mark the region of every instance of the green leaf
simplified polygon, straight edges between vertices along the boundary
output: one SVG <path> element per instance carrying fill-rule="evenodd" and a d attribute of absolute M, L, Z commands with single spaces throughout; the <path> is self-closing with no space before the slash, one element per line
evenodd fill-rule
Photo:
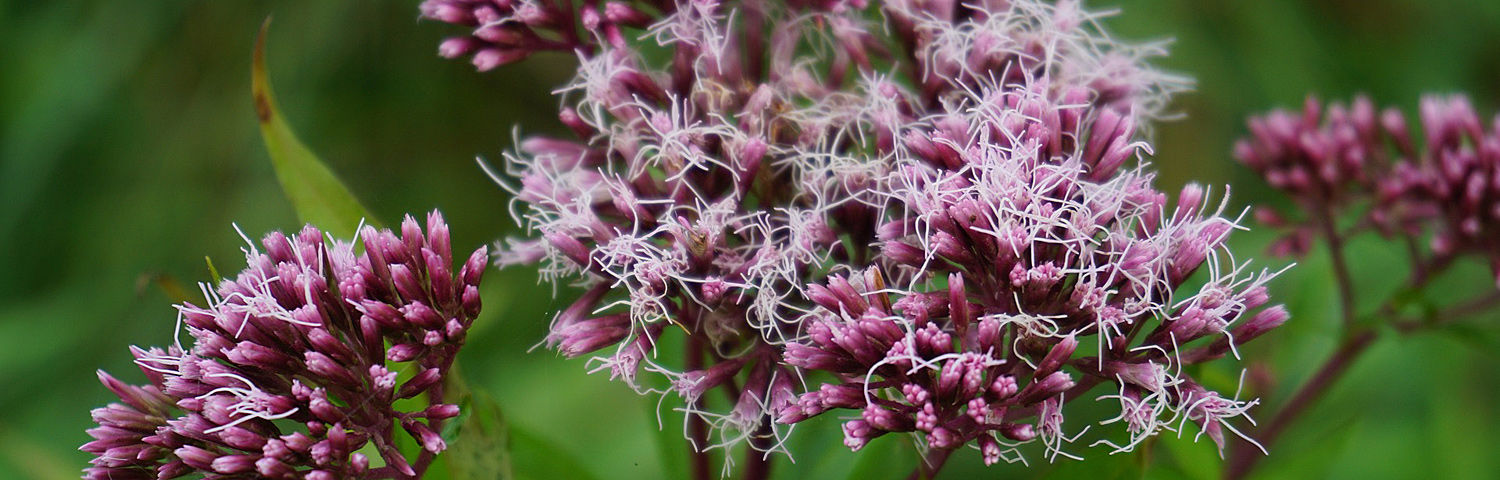
<path fill-rule="evenodd" d="M 860 452 L 852 452 L 839 441 L 843 437 L 840 430 L 841 422 L 829 415 L 799 422 L 792 431 L 787 441 L 792 461 L 787 461 L 785 469 L 797 471 L 802 478 L 848 478 L 851 471 L 864 452 L 874 447 L 868 447 Z"/>
<path fill-rule="evenodd" d="M 1080 461 L 1064 459 L 1059 459 L 1056 467 L 1047 475 L 1052 478 L 1062 478 L 1066 479 L 1079 478 L 1106 480 L 1138 480 L 1144 477 L 1145 448 L 1130 452 L 1111 455 L 1106 454 L 1094 455 Z"/>
<path fill-rule="evenodd" d="M 690 471 L 688 445 L 683 433 L 685 420 L 682 414 L 673 410 L 683 406 L 682 400 L 674 396 L 663 400 L 660 405 L 656 402 L 645 402 L 650 418 L 660 418 L 660 427 L 650 433 L 663 469 L 663 478 L 672 479 L 686 479 Z"/>
<path fill-rule="evenodd" d="M 528 430 L 520 425 L 510 425 L 512 452 L 518 461 L 516 466 L 517 478 L 540 479 L 563 478 L 582 480 L 593 480 L 598 478 L 583 467 L 581 462 L 572 456 L 567 450 Z"/>
<path fill-rule="evenodd" d="M 212 262 L 211 257 L 205 256 L 204 258 L 208 269 L 214 282 L 215 287 L 223 281 L 222 277 Z"/>
<path fill-rule="evenodd" d="M 1254 479 L 1307 478 L 1326 478 L 1336 462 L 1342 458 L 1355 436 L 1359 423 L 1357 417 L 1341 421 L 1320 417 L 1321 422 L 1334 424 L 1321 432 L 1314 434 L 1301 433 L 1305 439 L 1300 445 L 1282 441 L 1250 476 Z"/>
<path fill-rule="evenodd" d="M 508 480 L 514 478 L 510 449 L 510 435 L 508 426 L 499 406 L 485 392 L 477 391 L 465 396 L 460 402 L 461 414 L 444 425 L 443 436 L 450 446 L 444 455 L 447 461 L 449 472 L 453 480 Z"/>
<path fill-rule="evenodd" d="M 265 63 L 264 45 L 271 18 L 267 18 L 260 31 L 255 48 L 252 72 L 252 92 L 255 109 L 263 138 L 279 181 L 301 221 L 316 225 L 325 231 L 340 235 L 353 235 L 362 218 L 365 223 L 378 226 L 377 222 L 335 175 L 313 152 L 298 139 L 277 107 L 271 87 Z"/>
<path fill-rule="evenodd" d="M 1224 461 L 1220 456 L 1215 444 L 1205 438 L 1200 441 L 1194 441 L 1195 431 L 1189 431 L 1180 436 L 1168 433 L 1164 433 L 1151 440 L 1153 447 L 1159 446 L 1169 461 L 1159 464 L 1178 473 L 1184 478 L 1196 480 L 1215 480 L 1221 478 Z"/>
<path fill-rule="evenodd" d="M 859 458 L 855 462 L 847 478 L 851 480 L 873 478 L 889 478 L 903 476 L 914 469 L 916 465 L 913 460 L 918 456 L 906 435 L 885 435 L 884 437 L 870 442 L 859 453 Z"/>
<path fill-rule="evenodd" d="M 1464 322 L 1458 322 L 1443 327 L 1437 331 L 1442 333 L 1460 343 L 1492 358 L 1500 354 L 1500 339 L 1491 328 L 1487 328 Z"/>

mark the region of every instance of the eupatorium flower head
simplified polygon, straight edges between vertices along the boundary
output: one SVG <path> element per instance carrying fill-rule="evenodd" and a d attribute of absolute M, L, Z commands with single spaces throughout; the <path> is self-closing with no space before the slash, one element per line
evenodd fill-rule
<path fill-rule="evenodd" d="M 99 379 L 123 401 L 94 411 L 93 441 L 81 448 L 96 455 L 87 479 L 174 478 L 196 472 L 211 478 L 405 478 L 417 476 L 445 445 L 439 433 L 442 420 L 458 415 L 457 405 L 444 403 L 442 381 L 481 306 L 477 288 L 486 263 L 486 249 L 480 247 L 462 265 L 454 265 L 446 224 L 436 211 L 428 217 L 426 234 L 415 220 L 407 216 L 400 233 L 366 227 L 359 234 L 363 252 L 352 242 L 325 240 L 323 233 L 311 225 L 292 237 L 275 231 L 246 249 L 247 269 L 213 287 L 205 285 L 206 305 L 182 304 L 177 309 L 192 344 L 131 350 L 149 381 L 144 385 L 129 385 L 101 371 Z M 424 450 L 414 461 L 398 451 L 393 438 L 402 431 L 417 440 Z M 425 396 L 425 408 L 397 409 L 399 400 Z M 369 444 L 379 455 L 378 464 L 359 451 Z"/>
<path fill-rule="evenodd" d="M 949 450 L 969 444 L 981 450 L 987 463 L 1020 460 L 1019 444 L 1041 439 L 1051 459 L 1073 438 L 1064 427 L 1065 405 L 1103 382 L 1119 393 L 1101 398 L 1121 402 L 1121 416 L 1104 423 L 1126 422 L 1127 443 L 1104 441 L 1120 452 L 1183 421 L 1193 421 L 1222 448 L 1226 423 L 1253 403 L 1212 394 L 1181 370 L 1184 365 L 1216 359 L 1286 320 L 1281 307 L 1265 309 L 1267 272 L 1249 274 L 1226 253 L 1225 240 L 1235 226 L 1196 184 L 1187 186 L 1174 204 L 1151 186 L 1148 173 L 1121 165 L 1142 148 L 1127 117 L 1109 108 L 1088 108 L 1086 90 L 1067 90 L 1056 96 L 1046 85 L 979 85 L 971 95 L 957 96 L 944 112 L 912 127 L 904 138 L 914 154 L 888 180 L 888 221 L 879 228 L 884 265 L 809 287 L 817 308 L 802 318 L 807 337 L 786 346 L 786 362 L 806 370 L 831 372 L 840 380 L 811 389 L 778 419 L 793 423 L 835 409 L 858 409 L 860 417 L 845 423 L 846 444 L 856 449 L 886 432 L 916 432 L 929 448 Z M 1206 282 L 1195 289 L 1186 282 L 1201 270 Z"/>
<path fill-rule="evenodd" d="M 1289 228 L 1290 232 L 1274 249 L 1282 253 L 1304 253 L 1316 236 L 1345 233 L 1337 218 L 1352 211 L 1360 222 L 1354 229 L 1373 227 L 1388 235 L 1416 238 L 1430 234 L 1428 264 L 1443 266 L 1459 255 L 1474 254 L 1488 258 L 1500 281 L 1500 193 L 1500 118 L 1485 123 L 1464 96 L 1430 95 L 1421 100 L 1419 122 L 1409 122 L 1399 109 L 1389 108 L 1377 112 L 1371 99 L 1358 96 L 1350 106 L 1335 102 L 1326 107 L 1310 96 L 1299 115 L 1278 110 L 1250 120 L 1252 137 L 1236 144 L 1236 158 L 1262 173 L 1270 185 L 1288 193 L 1303 211 L 1301 218 L 1288 218 L 1275 212 L 1263 211 L 1262 217 L 1274 225 Z"/>
<path fill-rule="evenodd" d="M 546 279 L 574 279 L 588 291 L 556 317 L 547 342 L 569 357 L 601 352 L 593 364 L 645 392 L 675 392 L 686 400 L 690 421 L 706 422 L 723 434 L 712 446 L 747 438 L 762 451 L 780 448 L 781 427 L 835 408 L 859 409 L 862 417 L 846 423 L 846 441 L 853 449 L 886 432 L 917 432 L 935 449 L 975 445 L 993 462 L 1015 443 L 1041 438 L 1058 453 L 1065 403 L 1101 381 L 1117 384 L 1133 441 L 1157 433 L 1177 414 L 1213 429 L 1229 414 L 1195 414 L 1182 364 L 1217 358 L 1232 349 L 1231 334 L 1247 339 L 1280 323 L 1285 313 L 1254 314 L 1266 301 L 1260 276 L 1248 276 L 1224 255 L 1223 238 L 1236 226 L 1194 186 L 1172 208 L 1134 160 L 1147 149 L 1140 132 L 1163 113 L 1169 96 L 1188 83 L 1145 64 L 1161 47 L 1121 43 L 1102 31 L 1098 15 L 1071 1 L 931 2 L 794 1 L 760 2 L 693 0 L 652 4 L 583 2 L 576 12 L 544 1 L 496 10 L 485 3 L 432 0 L 425 5 L 500 12 L 496 19 L 476 23 L 461 14 L 427 16 L 476 28 L 537 29 L 523 5 L 555 10 L 551 25 L 584 25 L 587 39 L 564 38 L 581 60 L 576 79 L 562 88 L 560 120 L 578 139 L 527 138 L 494 176 L 515 194 L 512 211 L 533 237 L 511 241 L 497 259 L 500 264 L 540 263 Z M 657 345 L 674 338 L 687 346 L 681 360 L 661 361 Z M 710 388 L 737 396 L 718 410 L 702 399 Z M 1186 291 L 1185 280 L 1201 269 L 1212 279 L 1201 291 Z M 661 374 L 655 383 L 638 375 L 641 371 Z M 637 36 L 619 33 L 644 23 Z"/>

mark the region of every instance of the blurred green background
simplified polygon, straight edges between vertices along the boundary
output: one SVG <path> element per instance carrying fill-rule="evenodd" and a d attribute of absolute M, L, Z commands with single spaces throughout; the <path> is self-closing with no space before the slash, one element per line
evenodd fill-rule
<path fill-rule="evenodd" d="M 375 214 L 391 222 L 403 213 L 442 208 L 453 226 L 455 249 L 472 249 L 512 231 L 505 195 L 475 167 L 474 156 L 493 158 L 509 146 L 516 123 L 529 132 L 559 132 L 550 88 L 571 76 L 571 57 L 543 56 L 486 74 L 434 55 L 440 39 L 456 30 L 416 18 L 416 0 L 41 2 L 3 0 L 0 11 L 0 478 L 75 478 L 89 457 L 75 449 L 87 440 L 88 410 L 112 401 L 92 372 L 99 367 L 139 381 L 125 346 L 169 343 L 174 314 L 159 278 L 191 285 L 208 277 L 204 255 L 227 273 L 243 266 L 232 221 L 251 235 L 298 226 L 264 153 L 249 98 L 250 54 L 258 25 L 273 14 L 268 61 L 282 109 L 305 142 L 321 155 Z M 1126 39 L 1176 38 L 1171 55 L 1157 64 L 1196 77 L 1198 91 L 1177 97 L 1176 108 L 1188 118 L 1159 126 L 1156 147 L 1161 186 L 1170 192 L 1188 180 L 1233 187 L 1235 208 L 1279 201 L 1226 153 L 1249 112 L 1299 104 L 1307 92 L 1340 99 L 1361 91 L 1410 111 L 1423 92 L 1467 91 L 1484 113 L 1500 104 L 1500 2 L 1403 0 L 1261 1 L 1129 0 L 1109 26 Z M 1492 317 L 1483 329 L 1410 336 L 1386 335 L 1342 383 L 1276 446 L 1261 478 L 1499 478 L 1500 325 Z M 516 471 L 523 477 L 672 478 L 682 453 L 655 433 L 654 402 L 543 349 L 528 354 L 559 304 L 529 270 L 490 271 L 485 314 L 463 358 L 467 376 L 494 396 L 526 437 L 517 442 Z M 1321 361 L 1336 340 L 1336 304 L 1326 260 L 1316 253 L 1273 284 L 1273 294 L 1293 308 L 1294 320 L 1250 349 L 1258 370 L 1278 379 L 1256 392 L 1275 405 Z M 876 478 L 901 477 L 915 464 L 902 438 L 882 438 L 863 457 L 838 445 L 836 423 L 807 426 L 795 465 L 782 461 L 776 467 L 786 478 L 844 476 L 855 463 Z M 1094 458 L 1056 469 L 1032 454 L 1033 467 L 982 467 L 972 451 L 952 461 L 946 478 L 1108 474 L 1143 457 L 1109 458 L 1081 443 L 1072 450 Z M 1147 478 L 1215 478 L 1218 461 L 1210 446 L 1163 438 L 1145 459 Z M 1384 298 L 1404 274 L 1400 252 L 1372 239 L 1351 245 L 1368 310 Z M 1467 264 L 1439 289 L 1455 297 L 1494 287 L 1483 267 Z M 1272 237 L 1263 229 L 1235 236 L 1241 255 L 1259 254 Z M 1236 364 L 1224 361 L 1209 368 L 1221 386 L 1234 387 Z"/>

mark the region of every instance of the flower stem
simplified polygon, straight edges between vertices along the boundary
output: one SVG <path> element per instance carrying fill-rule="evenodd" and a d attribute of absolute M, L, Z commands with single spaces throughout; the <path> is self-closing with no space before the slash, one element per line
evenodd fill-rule
<path fill-rule="evenodd" d="M 929 450 L 919 463 L 912 473 L 908 476 L 908 480 L 933 480 L 943 467 L 953 450 L 951 449 L 938 449 L 934 448 Z"/>
<path fill-rule="evenodd" d="M 1345 374 L 1356 359 L 1365 352 L 1377 337 L 1376 331 L 1366 330 L 1345 339 L 1336 351 L 1323 365 L 1292 397 L 1266 426 L 1258 431 L 1256 436 L 1263 446 L 1268 447 L 1278 438 L 1280 434 Z M 1238 480 L 1248 475 L 1263 456 L 1258 450 L 1241 444 L 1241 448 L 1235 449 L 1225 471 L 1224 478 L 1228 480 Z"/>
<path fill-rule="evenodd" d="M 1353 325 L 1357 316 L 1354 295 L 1354 285 L 1344 252 L 1344 240 L 1336 226 L 1331 209 L 1325 204 L 1321 217 L 1321 221 L 1332 261 L 1338 289 L 1345 328 Z"/>
<path fill-rule="evenodd" d="M 749 445 L 745 452 L 745 471 L 744 480 L 764 480 L 770 478 L 772 463 L 766 452 L 770 447 L 770 438 L 772 431 L 769 417 L 762 420 L 761 424 L 757 429 L 754 436 L 749 440 Z"/>
<path fill-rule="evenodd" d="M 689 453 L 692 459 L 692 467 L 693 478 L 700 480 L 709 480 L 713 479 L 710 465 L 709 456 L 705 450 L 708 435 L 707 426 L 703 419 L 696 415 L 690 414 L 686 416 L 688 435 L 688 443 Z M 686 339 L 686 351 L 685 366 L 689 372 L 703 368 L 704 352 L 694 336 L 689 335 Z M 693 400 L 690 406 L 691 411 L 697 411 L 701 410 L 700 400 Z"/>

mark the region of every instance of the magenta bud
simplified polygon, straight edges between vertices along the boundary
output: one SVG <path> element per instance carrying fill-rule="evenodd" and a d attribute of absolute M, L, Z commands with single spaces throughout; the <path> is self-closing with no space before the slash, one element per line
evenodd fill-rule
<path fill-rule="evenodd" d="M 119 398 L 139 411 L 163 415 L 172 405 L 171 398 L 163 394 L 154 387 L 142 387 L 126 384 L 116 379 L 103 370 L 96 370 L 99 381 L 110 390 Z"/>
<path fill-rule="evenodd" d="M 447 23 L 466 25 L 473 24 L 479 21 L 475 18 L 472 9 L 464 8 L 458 4 L 442 2 L 424 2 L 420 8 L 423 17 Z"/>
<path fill-rule="evenodd" d="M 581 242 L 575 238 L 558 233 L 544 233 L 544 237 L 559 251 L 565 256 L 580 266 L 590 266 L 590 254 L 588 248 Z"/>
<path fill-rule="evenodd" d="M 700 289 L 704 301 L 711 305 L 716 305 L 723 301 L 724 297 L 730 286 L 723 280 L 717 277 L 707 279 L 701 286 Z"/>
<path fill-rule="evenodd" d="M 323 470 L 311 470 L 304 477 L 305 480 L 335 480 L 336 478 L 333 473 Z"/>
<path fill-rule="evenodd" d="M 413 360 L 428 347 L 417 343 L 403 343 L 392 346 L 387 352 L 386 357 L 389 361 L 396 362 L 405 362 Z"/>
<path fill-rule="evenodd" d="M 345 385 L 356 385 L 357 381 L 352 373 L 332 358 L 320 352 L 310 351 L 304 353 L 304 360 L 307 367 L 310 371 L 329 381 Z"/>
<path fill-rule="evenodd" d="M 433 453 L 439 453 L 446 449 L 446 443 L 437 432 L 421 422 L 411 420 L 402 422 L 403 428 L 419 441 L 424 450 Z"/>
<path fill-rule="evenodd" d="M 955 329 L 959 336 L 965 335 L 969 326 L 974 320 L 970 304 L 967 298 L 967 292 L 964 288 L 963 276 L 957 272 L 949 274 L 948 282 L 949 298 L 949 314 Z"/>
<path fill-rule="evenodd" d="M 395 307 L 385 303 L 373 300 L 363 300 L 360 305 L 360 310 L 366 316 L 375 320 L 382 325 L 393 328 L 401 328 L 405 326 L 403 323 L 403 313 Z"/>
<path fill-rule="evenodd" d="M 844 423 L 843 428 L 845 436 L 845 446 L 854 451 L 858 451 L 875 437 L 884 432 L 877 433 L 874 429 L 870 428 L 869 424 L 862 420 L 853 420 Z"/>
<path fill-rule="evenodd" d="M 428 330 L 442 328 L 444 321 L 440 314 L 420 301 L 414 301 L 400 309 L 405 319 L 413 325 Z"/>
<path fill-rule="evenodd" d="M 1006 423 L 1001 426 L 999 430 L 1002 435 L 1009 439 L 1020 442 L 1028 442 L 1036 437 L 1035 431 L 1033 425 L 1029 424 L 1011 423 Z"/>
<path fill-rule="evenodd" d="M 1281 304 L 1262 310 L 1234 330 L 1233 335 L 1236 344 L 1243 344 L 1283 324 L 1290 316 L 1286 308 Z"/>
<path fill-rule="evenodd" d="M 465 286 L 460 300 L 463 313 L 470 320 L 476 319 L 479 315 L 482 305 L 482 300 L 479 291 L 476 286 L 472 285 Z"/>
<path fill-rule="evenodd" d="M 217 458 L 217 454 L 196 446 L 188 445 L 179 448 L 174 451 L 175 456 L 191 467 L 201 470 L 208 471 L 213 471 L 213 461 Z"/>
<path fill-rule="evenodd" d="M 437 404 L 429 407 L 424 411 L 423 416 L 431 420 L 441 420 L 456 417 L 461 413 L 458 405 L 450 404 Z"/>
<path fill-rule="evenodd" d="M 522 49 L 490 48 L 484 48 L 475 53 L 472 59 L 472 63 L 478 71 L 482 72 L 492 70 L 506 64 L 512 63 L 523 59 L 530 55 L 530 50 Z"/>
<path fill-rule="evenodd" d="M 1069 374 L 1059 371 L 1039 380 L 1035 381 L 1022 390 L 1019 404 L 1024 405 L 1031 404 L 1057 395 L 1073 387 L 1075 383 Z"/>
<path fill-rule="evenodd" d="M 1137 386 L 1148 391 L 1157 392 L 1163 388 L 1163 378 L 1166 374 L 1164 367 L 1158 364 L 1147 361 L 1139 363 L 1122 362 L 1109 360 L 1105 362 L 1104 373 L 1114 375 L 1120 380 L 1126 383 Z"/>
<path fill-rule="evenodd" d="M 438 253 L 428 248 L 424 248 L 421 253 L 427 268 L 427 277 L 432 295 L 433 304 L 441 308 L 446 308 L 455 304 L 457 294 L 455 290 L 453 274 L 449 260 L 445 259 Z"/>
<path fill-rule="evenodd" d="M 246 450 L 260 450 L 265 444 L 267 439 L 260 435 L 247 429 L 236 426 L 230 426 L 219 432 L 219 437 L 226 444 L 237 449 Z"/>
<path fill-rule="evenodd" d="M 345 344 L 331 334 L 324 328 L 312 328 L 307 331 L 308 340 L 312 347 L 318 351 L 329 355 L 337 359 L 344 361 L 353 361 L 355 356 L 353 351 Z"/>
<path fill-rule="evenodd" d="M 598 133 L 597 130 L 582 119 L 575 110 L 569 107 L 564 107 L 559 114 L 559 120 L 573 132 L 580 140 L 588 140 Z"/>
<path fill-rule="evenodd" d="M 1038 363 L 1036 372 L 1033 375 L 1037 377 L 1042 377 L 1047 376 L 1056 371 L 1067 362 L 1078 346 L 1078 342 L 1074 335 L 1068 335 L 1056 343 L 1044 358 Z"/>
<path fill-rule="evenodd" d="M 369 458 L 362 453 L 355 452 L 351 456 L 351 464 L 356 472 L 361 472 L 366 471 L 369 467 Z"/>
<path fill-rule="evenodd" d="M 1195 183 L 1188 183 L 1183 188 L 1178 198 L 1178 201 L 1174 215 L 1174 218 L 1181 219 L 1188 217 L 1201 208 L 1204 197 L 1204 191 L 1203 187 Z"/>
<path fill-rule="evenodd" d="M 618 2 L 607 2 L 604 6 L 604 15 L 610 22 L 637 28 L 644 28 L 651 25 L 654 20 L 652 16 L 638 10 L 626 3 Z"/>
<path fill-rule="evenodd" d="M 437 383 L 441 378 L 441 371 L 436 368 L 428 368 L 423 370 L 401 386 L 396 398 L 410 398 L 422 393 Z"/>
<path fill-rule="evenodd" d="M 462 340 L 467 327 L 457 319 L 450 319 L 445 325 L 444 332 L 448 339 L 456 342 Z"/>
<path fill-rule="evenodd" d="M 405 300 L 424 300 L 428 298 L 427 293 L 420 280 L 417 272 L 414 271 L 405 264 L 394 264 L 390 266 L 391 278 L 397 290 Z"/>
<path fill-rule="evenodd" d="M 260 457 L 252 455 L 226 455 L 214 459 L 211 463 L 211 467 L 212 471 L 222 474 L 233 474 L 250 471 L 255 468 L 255 463 Z"/>

